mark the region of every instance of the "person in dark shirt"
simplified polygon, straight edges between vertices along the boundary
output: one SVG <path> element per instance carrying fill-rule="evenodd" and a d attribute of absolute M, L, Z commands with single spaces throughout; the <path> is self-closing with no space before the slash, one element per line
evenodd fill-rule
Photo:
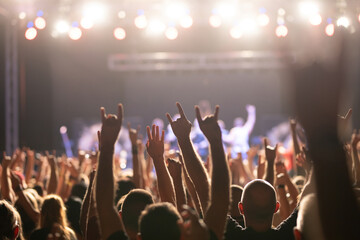
<path fill-rule="evenodd" d="M 280 239 L 289 240 L 294 239 L 293 232 L 293 228 L 296 224 L 297 214 L 297 209 L 293 212 L 291 216 L 276 228 L 272 228 L 273 215 L 279 210 L 279 204 L 276 200 L 276 195 L 275 190 L 268 182 L 258 179 L 250 182 L 245 186 L 240 204 L 239 205 L 239 209 L 244 218 L 245 223 L 245 228 L 241 227 L 236 221 L 229 216 L 228 219 L 225 235 L 225 239 L 229 240 L 233 239 L 240 240 L 260 240 L 264 239 L 269 240 L 282 240 Z"/>

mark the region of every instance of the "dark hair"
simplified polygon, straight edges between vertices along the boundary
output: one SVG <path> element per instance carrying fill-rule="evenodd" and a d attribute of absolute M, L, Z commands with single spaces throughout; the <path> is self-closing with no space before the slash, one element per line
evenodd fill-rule
<path fill-rule="evenodd" d="M 147 205 L 155 203 L 154 202 L 154 201 L 151 194 L 147 191 L 140 189 L 133 189 L 128 193 L 123 201 L 121 210 L 121 214 L 124 225 L 127 230 L 132 230 L 136 232 L 137 232 L 138 228 L 138 223 L 141 212 L 145 209 Z"/>
<path fill-rule="evenodd" d="M 133 189 L 135 189 L 135 184 L 128 178 L 124 178 L 118 181 L 117 182 L 117 187 L 115 197 L 115 205 L 121 198 L 121 197 L 127 194 Z"/>
<path fill-rule="evenodd" d="M 141 215 L 139 219 L 139 231 L 141 235 L 143 240 L 151 240 L 155 239 L 160 240 L 179 240 L 181 236 L 180 228 L 177 223 L 181 217 L 174 206 L 172 204 L 164 202 L 165 203 L 159 203 L 148 205 Z"/>

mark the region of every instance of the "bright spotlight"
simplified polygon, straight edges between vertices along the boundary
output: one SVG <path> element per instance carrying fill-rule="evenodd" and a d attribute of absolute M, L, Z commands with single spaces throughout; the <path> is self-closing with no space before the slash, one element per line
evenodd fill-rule
<path fill-rule="evenodd" d="M 100 21 L 104 20 L 106 13 L 106 6 L 99 1 L 98 2 L 94 2 L 88 3 L 83 7 L 83 16 L 91 19 L 95 21 Z"/>
<path fill-rule="evenodd" d="M 120 19 L 124 19 L 126 16 L 126 12 L 122 10 L 118 12 L 118 16 Z"/>
<path fill-rule="evenodd" d="M 120 27 L 118 27 L 114 29 L 113 34 L 116 39 L 121 40 L 125 39 L 126 35 L 126 31 L 122 28 Z"/>
<path fill-rule="evenodd" d="M 42 17 L 37 17 L 34 22 L 34 23 L 36 27 L 37 28 L 41 30 L 45 28 L 46 26 L 46 22 L 44 18 Z"/>
<path fill-rule="evenodd" d="M 235 26 L 231 28 L 229 34 L 230 32 L 230 36 L 235 39 L 237 39 L 241 38 L 243 34 L 242 33 L 241 27 L 237 26 Z"/>
<path fill-rule="evenodd" d="M 215 9 L 214 7 L 213 12 L 215 12 L 223 18 L 228 19 L 234 17 L 236 14 L 236 8 L 232 4 L 223 2 L 224 3 L 219 3 L 219 4 Z"/>
<path fill-rule="evenodd" d="M 257 24 L 255 20 L 256 19 L 250 18 L 245 18 L 240 22 L 240 26 L 244 34 L 252 34 L 256 33 L 258 29 L 257 28 Z"/>
<path fill-rule="evenodd" d="M 348 18 L 346 17 L 340 17 L 337 21 L 337 23 L 336 21 L 337 26 L 342 26 L 346 28 L 348 28 L 350 24 L 350 22 Z"/>
<path fill-rule="evenodd" d="M 175 40 L 178 36 L 178 30 L 174 27 L 170 27 L 168 28 L 167 28 L 165 32 L 165 36 L 170 40 Z"/>
<path fill-rule="evenodd" d="M 69 34 L 70 39 L 75 40 L 79 40 L 81 38 L 82 34 L 82 33 L 81 29 L 77 27 L 74 27 L 70 29 Z"/>
<path fill-rule="evenodd" d="M 58 32 L 64 34 L 62 33 L 66 33 L 68 32 L 70 28 L 69 23 L 63 20 L 60 20 L 56 23 L 55 28 Z"/>
<path fill-rule="evenodd" d="M 82 17 L 80 21 L 80 24 L 82 28 L 87 29 L 91 29 L 94 25 L 94 23 L 92 19 L 87 17 Z"/>
<path fill-rule="evenodd" d="M 65 126 L 61 126 L 60 129 L 60 133 L 62 134 L 66 134 L 67 132 L 67 127 Z"/>
<path fill-rule="evenodd" d="M 21 19 L 22 20 L 26 18 L 26 13 L 24 12 L 20 12 L 18 16 L 20 20 Z"/>
<path fill-rule="evenodd" d="M 145 15 L 140 15 L 136 17 L 134 21 L 136 27 L 140 29 L 142 29 L 146 28 L 147 24 L 148 24 L 147 19 Z"/>
<path fill-rule="evenodd" d="M 358 20 L 360 23 L 360 13 L 358 16 Z"/>
<path fill-rule="evenodd" d="M 152 35 L 157 35 L 162 34 L 165 30 L 166 27 L 164 23 L 159 20 L 155 19 L 151 20 L 150 20 L 148 25 L 147 28 L 147 33 L 151 34 Z"/>
<path fill-rule="evenodd" d="M 317 14 L 310 16 L 309 19 L 310 24 L 316 26 L 320 25 L 322 21 L 322 19 L 321 15 L 317 13 Z"/>
<path fill-rule="evenodd" d="M 181 16 L 180 22 L 180 26 L 184 28 L 190 28 L 193 24 L 193 20 L 191 16 L 187 15 L 182 17 Z"/>
<path fill-rule="evenodd" d="M 212 27 L 217 28 L 221 26 L 222 22 L 221 18 L 219 17 L 221 16 L 215 15 L 211 15 L 209 19 L 209 23 Z"/>
<path fill-rule="evenodd" d="M 300 2 L 299 5 L 299 10 L 301 14 L 301 15 L 306 16 L 311 16 L 317 14 L 319 11 L 319 7 L 317 3 L 313 2 Z"/>
<path fill-rule="evenodd" d="M 330 23 L 332 24 L 328 24 L 325 29 L 325 32 L 328 37 L 329 35 L 329 37 L 334 35 L 334 33 L 335 29 L 334 24 Z"/>
<path fill-rule="evenodd" d="M 183 3 L 177 2 L 179 3 L 174 3 L 166 7 L 165 12 L 168 18 L 169 17 L 171 19 L 178 19 L 186 15 L 188 15 L 189 11 Z"/>
<path fill-rule="evenodd" d="M 25 38 L 28 40 L 32 40 L 36 38 L 37 34 L 37 30 L 33 27 L 29 28 L 25 31 Z"/>
<path fill-rule="evenodd" d="M 268 25 L 270 20 L 268 16 L 269 15 L 266 15 L 265 13 L 263 14 L 258 15 L 257 19 L 258 25 L 263 27 Z"/>
<path fill-rule="evenodd" d="M 286 37 L 288 33 L 288 30 L 286 26 L 285 25 L 281 25 L 277 27 L 276 30 L 276 36 L 280 38 L 282 37 Z"/>

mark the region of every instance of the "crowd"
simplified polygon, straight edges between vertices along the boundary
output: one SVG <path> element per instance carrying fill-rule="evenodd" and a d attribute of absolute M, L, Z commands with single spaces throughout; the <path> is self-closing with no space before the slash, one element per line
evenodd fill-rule
<path fill-rule="evenodd" d="M 360 239 L 360 168 L 359 164 L 360 134 L 356 130 L 348 140 L 339 137 L 349 125 L 351 118 L 351 109 L 344 117 L 338 116 L 344 73 L 344 64 L 341 58 L 334 67 L 328 68 L 320 64 L 299 67 L 293 66 L 290 70 L 294 89 L 296 120 L 289 121 L 292 137 L 292 154 L 297 164 L 291 172 L 286 168 L 283 154 L 279 149 L 279 143 L 271 143 L 265 138 L 262 145 L 248 147 L 248 137 L 252 130 L 255 120 L 255 108 L 248 105 L 248 120 L 237 119 L 235 128 L 224 138 L 224 130 L 219 122 L 220 107 L 216 106 L 213 113 L 202 116 L 199 106 L 194 106 L 198 127 L 207 141 L 207 156 L 200 156 L 191 136 L 192 126 L 180 103 L 176 103 L 180 115 L 176 119 L 166 114 L 173 134 L 176 138 L 178 151 L 174 151 L 174 144 L 166 140 L 165 131 L 157 125 L 147 126 L 147 137 L 144 145 L 138 130 L 128 125 L 128 132 L 131 143 L 132 171 L 123 171 L 114 158 L 114 148 L 123 124 L 124 110 L 122 104 L 118 105 L 118 114 L 106 114 L 104 107 L 100 109 L 102 126 L 98 133 L 99 148 L 97 152 L 79 151 L 76 157 L 56 156 L 56 152 L 37 153 L 28 148 L 18 149 L 9 157 L 4 152 L 1 164 L 0 239 L 91 239 L 194 240 L 222 239 L 233 240 L 350 239 Z M 306 132 L 306 142 L 300 142 L 297 131 L 298 127 Z"/>

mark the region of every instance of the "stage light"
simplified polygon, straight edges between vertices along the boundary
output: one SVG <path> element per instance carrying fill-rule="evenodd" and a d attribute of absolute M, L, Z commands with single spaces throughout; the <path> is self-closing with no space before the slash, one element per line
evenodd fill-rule
<path fill-rule="evenodd" d="M 187 15 L 180 18 L 180 26 L 184 28 L 190 28 L 193 24 L 193 20 L 191 16 Z"/>
<path fill-rule="evenodd" d="M 334 24 L 331 23 L 327 25 L 325 29 L 325 32 L 327 36 L 331 36 L 330 37 L 334 35 L 334 33 L 335 29 Z"/>
<path fill-rule="evenodd" d="M 278 10 L 278 14 L 279 16 L 283 16 L 287 13 L 286 12 L 283 8 L 279 8 Z"/>
<path fill-rule="evenodd" d="M 26 18 L 26 13 L 24 12 L 20 12 L 18 16 L 20 20 L 21 19 L 22 20 Z"/>
<path fill-rule="evenodd" d="M 124 19 L 126 16 L 126 12 L 122 10 L 118 12 L 118 16 L 120 19 Z"/>
<path fill-rule="evenodd" d="M 30 21 L 27 23 L 27 28 L 31 28 L 34 27 L 34 23 Z"/>
<path fill-rule="evenodd" d="M 41 30 L 45 28 L 46 26 L 46 22 L 44 18 L 42 17 L 37 17 L 34 22 L 35 23 L 35 27 Z"/>
<path fill-rule="evenodd" d="M 342 26 L 346 28 L 348 28 L 350 24 L 350 22 L 348 18 L 343 16 L 344 17 L 340 17 L 337 21 L 337 23 L 336 21 L 337 26 Z"/>
<path fill-rule="evenodd" d="M 27 40 L 31 40 L 35 39 L 37 35 L 37 30 L 33 27 L 28 28 L 25 32 L 25 37 Z"/>
<path fill-rule="evenodd" d="M 147 19 L 145 15 L 140 15 L 136 17 L 134 21 L 136 27 L 140 29 L 142 29 L 146 28 L 148 24 Z"/>
<path fill-rule="evenodd" d="M 67 127 L 65 126 L 61 126 L 60 129 L 60 133 L 62 134 L 66 134 L 67 132 Z"/>
<path fill-rule="evenodd" d="M 306 16 L 312 16 L 318 13 L 319 11 L 319 7 L 317 3 L 313 2 L 300 2 L 299 5 L 299 10 L 301 14 L 301 15 Z"/>
<path fill-rule="evenodd" d="M 309 17 L 309 21 L 311 25 L 317 26 L 321 24 L 322 20 L 322 19 L 321 15 L 317 13 L 318 14 L 315 14 Z"/>
<path fill-rule="evenodd" d="M 179 3 L 174 3 L 170 5 L 167 6 L 165 10 L 166 16 L 171 19 L 180 19 L 180 18 L 189 14 L 189 10 L 183 3 L 177 2 Z"/>
<path fill-rule="evenodd" d="M 104 20 L 106 13 L 106 7 L 102 2 L 99 1 L 95 2 L 87 3 L 83 8 L 83 16 L 91 19 L 98 22 Z"/>
<path fill-rule="evenodd" d="M 80 24 L 82 28 L 87 29 L 91 29 L 94 25 L 94 24 L 93 20 L 87 17 L 82 17 L 80 21 Z"/>
<path fill-rule="evenodd" d="M 116 39 L 121 40 L 125 39 L 126 35 L 126 31 L 122 28 L 120 27 L 118 27 L 114 29 L 113 34 Z"/>
<path fill-rule="evenodd" d="M 250 17 L 242 20 L 239 25 L 242 31 L 245 35 L 249 35 L 256 34 L 258 32 L 257 23 L 254 18 L 250 18 Z"/>
<path fill-rule="evenodd" d="M 360 13 L 358 16 L 358 20 L 360 23 Z"/>
<path fill-rule="evenodd" d="M 268 14 L 267 16 L 264 12 L 263 14 L 258 15 L 257 19 L 258 25 L 263 27 L 268 25 L 270 20 L 268 16 Z"/>
<path fill-rule="evenodd" d="M 178 36 L 178 30 L 174 27 L 170 27 L 168 28 L 167 28 L 165 32 L 165 36 L 170 40 L 175 40 Z"/>
<path fill-rule="evenodd" d="M 230 36 L 235 39 L 237 39 L 241 38 L 243 34 L 242 33 L 241 27 L 237 26 L 235 26 L 231 28 L 229 34 L 230 32 Z"/>
<path fill-rule="evenodd" d="M 288 33 L 288 30 L 286 26 L 285 25 L 281 25 L 277 27 L 275 33 L 276 31 L 276 36 L 280 38 L 282 37 L 286 37 Z"/>
<path fill-rule="evenodd" d="M 209 19 L 209 23 L 212 27 L 217 28 L 221 26 L 222 22 L 221 18 L 219 17 L 221 16 L 215 15 L 211 15 Z"/>
<path fill-rule="evenodd" d="M 68 35 L 69 35 L 70 39 L 75 40 L 79 40 L 81 38 L 82 34 L 82 33 L 81 29 L 77 27 L 72 27 L 74 28 L 71 28 Z"/>
<path fill-rule="evenodd" d="M 63 20 L 60 20 L 56 23 L 55 28 L 59 33 L 64 34 L 62 33 L 66 33 L 68 32 L 70 28 L 69 23 Z"/>
<path fill-rule="evenodd" d="M 42 17 L 44 13 L 42 12 L 44 11 L 40 10 L 38 11 L 37 12 L 37 17 Z"/>
<path fill-rule="evenodd" d="M 150 20 L 146 30 L 147 30 L 147 33 L 153 35 L 157 35 L 162 34 L 165 30 L 166 27 L 164 23 L 159 20 L 155 19 L 151 20 Z"/>
<path fill-rule="evenodd" d="M 223 18 L 226 19 L 233 18 L 236 14 L 236 9 L 234 5 L 229 3 L 223 2 L 221 3 L 220 3 L 213 9 L 213 13 L 215 13 L 219 15 Z"/>

